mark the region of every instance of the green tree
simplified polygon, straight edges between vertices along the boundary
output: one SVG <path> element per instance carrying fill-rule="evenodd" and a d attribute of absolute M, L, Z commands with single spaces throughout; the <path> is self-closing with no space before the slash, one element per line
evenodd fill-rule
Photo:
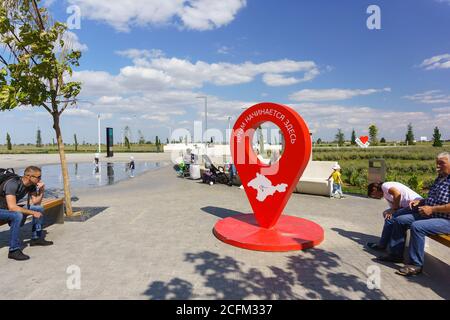
<path fill-rule="evenodd" d="M 126 147 L 128 151 L 129 150 L 130 150 L 131 147 L 129 139 L 126 135 L 124 140 L 125 144 Z"/>
<path fill-rule="evenodd" d="M 415 141 L 413 130 L 412 124 L 410 122 L 407 127 L 407 131 L 405 141 L 408 145 L 413 145 L 415 144 L 414 139 Z"/>
<path fill-rule="evenodd" d="M 166 139 L 166 144 L 169 144 L 169 138 Z"/>
<path fill-rule="evenodd" d="M 386 140 L 383 136 L 380 141 L 380 143 L 386 143 Z"/>
<path fill-rule="evenodd" d="M 356 145 L 356 134 L 354 129 L 352 130 L 351 139 L 351 145 Z"/>
<path fill-rule="evenodd" d="M 377 145 L 378 143 L 378 129 L 373 123 L 369 128 L 369 137 L 371 145 Z"/>
<path fill-rule="evenodd" d="M 72 67 L 78 66 L 81 52 L 73 50 L 65 43 L 64 38 L 67 28 L 65 24 L 53 20 L 47 9 L 40 5 L 40 0 L 3 0 L 0 4 L 0 39 L 4 46 L 0 54 L 0 110 L 10 110 L 20 106 L 25 107 L 29 106 L 42 108 L 49 112 L 53 121 L 53 126 L 57 140 L 61 164 L 65 197 L 66 215 L 72 215 L 72 210 L 68 171 L 60 125 L 60 116 L 68 106 L 74 105 L 81 89 L 81 84 L 77 82 L 71 82 Z"/>
<path fill-rule="evenodd" d="M 160 152 L 160 141 L 158 136 L 156 136 L 155 140 L 155 144 L 157 152 Z"/>
<path fill-rule="evenodd" d="M 6 138 L 7 150 L 12 150 L 11 138 L 9 134 L 10 133 L 7 133 Z"/>
<path fill-rule="evenodd" d="M 437 127 L 434 128 L 433 139 L 433 147 L 442 147 L 443 145 L 441 138 L 441 134 L 439 128 Z"/>
<path fill-rule="evenodd" d="M 337 142 L 339 146 L 343 146 L 345 142 L 345 138 L 344 134 L 341 129 L 338 129 L 338 132 L 335 137 L 336 141 Z"/>
<path fill-rule="evenodd" d="M 139 142 L 139 144 L 145 144 L 145 138 L 141 130 L 138 130 Z"/>
<path fill-rule="evenodd" d="M 37 129 L 36 144 L 37 149 L 38 148 L 42 147 L 42 143 L 41 132 L 40 128 Z"/>
<path fill-rule="evenodd" d="M 316 144 L 318 144 L 318 145 L 322 144 L 322 139 L 320 138 L 318 138 Z"/>
<path fill-rule="evenodd" d="M 78 135 L 74 134 L 74 143 L 75 151 L 78 151 L 78 145 L 77 136 Z"/>
<path fill-rule="evenodd" d="M 132 140 L 131 136 L 132 136 L 130 127 L 129 126 L 125 126 L 124 130 L 124 134 L 123 136 L 124 140 L 123 143 L 126 144 L 126 142 L 125 138 L 127 138 L 128 142 L 129 145 Z"/>

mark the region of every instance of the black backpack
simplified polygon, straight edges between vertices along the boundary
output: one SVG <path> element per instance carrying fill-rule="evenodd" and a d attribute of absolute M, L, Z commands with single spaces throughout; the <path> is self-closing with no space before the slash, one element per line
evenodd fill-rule
<path fill-rule="evenodd" d="M 15 178 L 19 177 L 15 172 L 13 168 L 8 168 L 6 169 L 0 168 L 0 185 L 2 184 L 6 181 L 12 179 L 10 178 Z"/>
<path fill-rule="evenodd" d="M 6 202 L 6 200 L 4 192 L 4 187 L 7 181 L 11 180 L 12 179 L 20 179 L 20 176 L 15 173 L 13 168 L 8 168 L 6 169 L 0 168 L 0 208 L 5 208 L 7 207 Z"/>

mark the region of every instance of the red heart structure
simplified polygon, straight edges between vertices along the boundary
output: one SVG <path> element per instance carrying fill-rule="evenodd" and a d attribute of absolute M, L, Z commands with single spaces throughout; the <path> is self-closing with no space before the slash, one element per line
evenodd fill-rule
<path fill-rule="evenodd" d="M 260 103 L 246 110 L 236 121 L 231 138 L 231 151 L 236 168 L 254 213 L 235 216 L 224 219 L 218 222 L 214 229 L 214 233 L 221 241 L 240 247 L 253 250 L 270 251 L 282 251 L 299 250 L 312 247 L 323 241 L 323 229 L 313 222 L 297 217 L 282 215 L 284 209 L 310 159 L 312 145 L 308 127 L 304 121 L 294 109 L 283 105 L 272 103 Z M 280 158 L 276 163 L 266 164 L 255 153 L 252 147 L 253 138 L 256 128 L 265 122 L 271 122 L 278 126 L 284 136 L 285 146 Z"/>
<path fill-rule="evenodd" d="M 369 137 L 367 136 L 362 136 L 359 138 L 360 140 L 363 144 L 367 144 L 368 140 L 369 142 Z"/>

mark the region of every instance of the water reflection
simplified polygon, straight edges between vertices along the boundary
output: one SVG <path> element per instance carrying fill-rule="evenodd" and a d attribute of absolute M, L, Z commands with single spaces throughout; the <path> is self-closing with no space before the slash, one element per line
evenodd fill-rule
<path fill-rule="evenodd" d="M 156 162 L 134 162 L 133 169 L 130 169 L 129 162 L 125 163 L 121 163 L 101 162 L 97 165 L 91 162 L 89 163 L 74 163 L 68 166 L 71 189 L 82 189 L 88 187 L 95 187 L 109 185 L 116 183 L 122 180 L 128 179 L 143 173 L 144 172 L 160 167 L 160 163 Z M 42 167 L 42 178 L 46 185 L 46 189 L 58 190 L 63 188 L 63 182 L 60 165 L 47 165 Z M 15 171 L 20 174 L 23 174 L 23 169 L 20 169 Z"/>
<path fill-rule="evenodd" d="M 112 163 L 107 163 L 107 173 L 108 181 L 108 185 L 110 185 L 114 184 L 114 164 Z"/>

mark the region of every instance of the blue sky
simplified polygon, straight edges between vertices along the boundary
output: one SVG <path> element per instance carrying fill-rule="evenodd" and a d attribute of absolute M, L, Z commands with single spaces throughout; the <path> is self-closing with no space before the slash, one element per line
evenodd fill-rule
<path fill-rule="evenodd" d="M 74 4 L 81 10 L 81 29 L 71 29 L 72 44 L 84 51 L 80 65 L 73 78 L 84 83 L 79 105 L 65 113 L 62 122 L 64 140 L 73 144 L 73 134 L 77 133 L 78 141 L 96 142 L 97 133 L 97 114 L 102 114 L 102 125 L 114 127 L 116 141 L 120 141 L 123 128 L 128 125 L 135 140 L 140 129 L 146 139 L 154 141 L 156 134 L 164 140 L 170 132 L 180 127 L 193 131 L 193 122 L 203 120 L 203 102 L 197 96 L 208 95 L 208 127 L 223 130 L 228 127 L 228 117 L 236 118 L 244 108 L 258 102 L 268 101 L 281 103 L 294 107 L 307 122 L 316 139 L 331 140 L 340 127 L 349 139 L 353 127 L 359 135 L 365 135 L 370 124 L 376 124 L 380 130 L 379 136 L 403 141 L 408 123 L 412 122 L 416 137 L 431 136 L 434 127 L 439 126 L 444 138 L 449 139 L 450 99 L 450 0 L 394 0 L 384 1 L 344 0 L 134 0 L 46 0 L 46 4 L 57 20 L 66 21 L 70 16 L 65 9 Z M 35 142 L 36 128 L 41 127 L 44 142 L 50 142 L 53 136 L 50 116 L 41 110 L 24 108 L 0 114 L 0 143 L 4 143 L 7 131 L 15 143 Z M 366 11 L 370 5 L 378 5 L 381 10 L 381 30 L 368 30 L 366 22 L 370 15 Z"/>

